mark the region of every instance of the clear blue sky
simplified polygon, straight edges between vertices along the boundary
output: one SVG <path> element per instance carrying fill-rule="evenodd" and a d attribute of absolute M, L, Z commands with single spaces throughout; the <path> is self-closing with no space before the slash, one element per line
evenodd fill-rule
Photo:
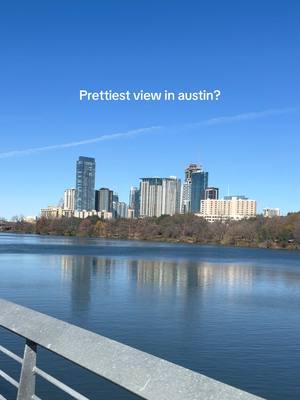
<path fill-rule="evenodd" d="M 0 77 L 0 129 L 1 135 L 0 166 L 1 182 L 0 215 L 10 217 L 15 214 L 36 215 L 41 207 L 55 203 L 62 197 L 64 189 L 75 185 L 75 163 L 79 155 L 96 157 L 97 162 L 96 187 L 108 186 L 117 191 L 122 199 L 127 202 L 129 187 L 137 184 L 140 176 L 182 176 L 188 162 L 200 162 L 209 173 L 209 184 L 219 187 L 223 196 L 229 183 L 231 193 L 244 194 L 257 200 L 259 209 L 267 206 L 280 207 L 283 211 L 300 210 L 300 169 L 299 154 L 300 142 L 299 91 L 300 51 L 300 3 L 296 1 L 231 1 L 123 1 L 72 1 L 56 0 L 46 1 L 24 1 L 1 2 L 0 11 L 1 72 Z M 170 103 L 79 103 L 79 91 L 83 88 L 96 91 L 101 89 L 195 91 L 202 89 L 219 89 L 223 92 L 218 102 Z M 151 126 L 161 126 L 158 130 L 93 143 L 23 154 L 13 153 L 7 158 L 4 153 L 75 142 Z"/>

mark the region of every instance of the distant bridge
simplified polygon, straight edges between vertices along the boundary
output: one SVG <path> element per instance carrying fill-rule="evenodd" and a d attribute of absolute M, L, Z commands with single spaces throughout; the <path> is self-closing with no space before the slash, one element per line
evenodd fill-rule
<path fill-rule="evenodd" d="M 77 400 L 89 400 L 84 395 L 79 393 L 65 384 L 37 367 L 37 350 L 39 346 L 50 351 L 99 376 L 104 378 L 144 399 L 153 400 L 263 400 L 258 397 L 162 359 L 62 321 L 7 301 L 0 299 L 0 327 L 20 336 L 25 339 L 25 350 L 22 358 L 0 345 L 0 351 L 21 365 L 20 380 L 16 380 L 0 369 L 0 376 L 16 388 L 16 400 L 42 400 L 36 395 L 35 384 L 37 375 Z M 0 393 L 0 400 L 6 399 Z"/>

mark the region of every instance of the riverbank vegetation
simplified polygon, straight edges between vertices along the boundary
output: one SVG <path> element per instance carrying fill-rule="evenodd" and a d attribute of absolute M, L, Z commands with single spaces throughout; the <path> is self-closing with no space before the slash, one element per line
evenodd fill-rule
<path fill-rule="evenodd" d="M 20 220 L 6 224 L 4 231 L 27 233 L 34 233 L 44 235 L 82 236 L 121 239 L 146 240 L 154 240 L 189 243 L 212 244 L 272 248 L 279 248 L 300 249 L 300 213 L 291 213 L 284 217 L 264 218 L 260 216 L 252 219 L 222 223 L 220 222 L 209 223 L 203 219 L 192 215 L 186 215 L 164 216 L 157 218 L 134 219 L 102 220 L 96 217 L 91 217 L 83 220 L 74 218 L 47 219 L 43 218 L 39 219 L 33 224 Z"/>

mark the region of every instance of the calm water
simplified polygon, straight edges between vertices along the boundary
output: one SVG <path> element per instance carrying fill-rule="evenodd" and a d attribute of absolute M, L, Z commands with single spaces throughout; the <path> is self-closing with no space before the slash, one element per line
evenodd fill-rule
<path fill-rule="evenodd" d="M 80 326 L 256 394 L 269 399 L 300 399 L 300 253 L 257 249 L 226 248 L 209 246 L 177 245 L 91 239 L 46 237 L 0 234 L 0 297 L 29 307 Z M 131 395 L 42 350 L 39 354 L 39 365 L 93 399 L 136 399 Z M 23 341 L 0 329 L 0 343 L 22 355 Z M 65 399 L 62 393 L 38 382 L 38 394 L 45 399 Z M 17 378 L 19 371 L 18 366 L 3 355 L 0 359 L 0 367 Z M 9 399 L 14 399 L 15 392 L 0 377 L 0 393 Z"/>

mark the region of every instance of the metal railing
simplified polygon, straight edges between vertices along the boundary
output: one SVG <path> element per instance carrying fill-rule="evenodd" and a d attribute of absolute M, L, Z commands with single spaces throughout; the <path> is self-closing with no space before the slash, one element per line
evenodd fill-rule
<path fill-rule="evenodd" d="M 0 299 L 0 326 L 24 338 L 25 342 L 24 358 L 22 358 L 0 345 L 0 351 L 22 365 L 19 383 L 0 369 L 0 376 L 17 389 L 17 400 L 40 400 L 36 395 L 35 389 L 36 375 L 49 382 L 74 398 L 80 400 L 87 400 L 87 398 L 52 376 L 37 367 L 37 348 L 40 346 L 109 381 L 137 395 L 141 398 L 151 400 L 259 400 L 260 398 L 167 361 L 70 324 L 13 303 Z M 6 399 L 0 393 L 0 400 Z"/>

